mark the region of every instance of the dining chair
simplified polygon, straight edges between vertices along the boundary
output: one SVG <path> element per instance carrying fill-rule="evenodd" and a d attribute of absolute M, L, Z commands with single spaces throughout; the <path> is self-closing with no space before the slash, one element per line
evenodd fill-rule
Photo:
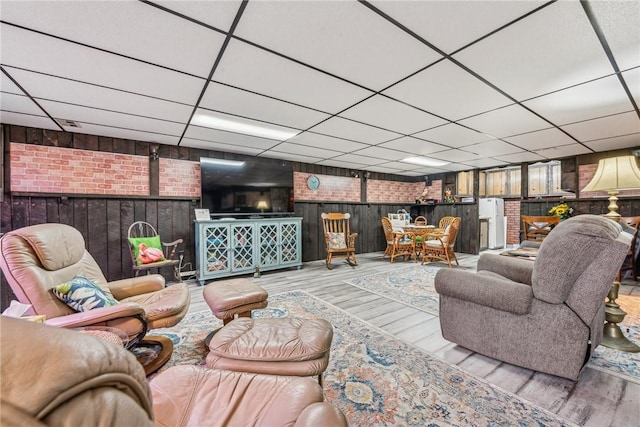
<path fill-rule="evenodd" d="M 395 230 L 393 228 L 391 220 L 387 217 L 381 217 L 381 221 L 387 245 L 384 253 L 383 254 L 383 259 L 386 255 L 390 255 L 390 262 L 393 262 L 395 258 L 402 256 L 406 260 L 411 257 L 416 261 L 417 260 L 416 251 L 416 238 L 415 233 Z"/>
<path fill-rule="evenodd" d="M 414 221 L 414 224 L 417 225 L 427 225 L 427 218 L 424 216 L 417 216 Z"/>
<path fill-rule="evenodd" d="M 424 264 L 425 260 L 445 260 L 450 268 L 451 268 L 451 260 L 455 261 L 458 266 L 459 264 L 454 249 L 455 243 L 461 223 L 461 217 L 443 217 L 440 221 L 439 225 L 444 226 L 444 228 L 440 227 L 429 233 L 425 236 L 426 240 L 422 243 L 422 263 Z"/>
<path fill-rule="evenodd" d="M 544 240 L 554 227 L 560 223 L 560 217 L 556 216 L 533 216 L 521 215 L 523 231 L 523 242 L 527 242 L 524 246 L 532 245 L 533 246 L 538 246 Z"/>

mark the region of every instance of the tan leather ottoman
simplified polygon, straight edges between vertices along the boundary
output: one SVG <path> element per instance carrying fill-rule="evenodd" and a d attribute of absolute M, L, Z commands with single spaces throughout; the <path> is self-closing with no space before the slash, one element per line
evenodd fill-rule
<path fill-rule="evenodd" d="M 318 376 L 318 382 L 322 386 L 322 373 L 327 369 L 333 333 L 331 324 L 323 319 L 281 318 L 251 319 L 239 318 L 220 329 L 209 342 L 209 353 L 206 359 L 206 365 L 211 368 L 266 374 L 297 376 Z"/>

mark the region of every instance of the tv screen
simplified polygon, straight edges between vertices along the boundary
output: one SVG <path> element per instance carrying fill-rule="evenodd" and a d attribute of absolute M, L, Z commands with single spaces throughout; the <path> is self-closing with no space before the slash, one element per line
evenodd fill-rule
<path fill-rule="evenodd" d="M 248 157 L 242 160 L 230 160 L 202 157 L 200 161 L 201 173 L 201 207 L 208 209 L 212 213 L 247 214 L 258 213 L 282 213 L 293 212 L 293 163 L 287 161 L 255 157 Z"/>

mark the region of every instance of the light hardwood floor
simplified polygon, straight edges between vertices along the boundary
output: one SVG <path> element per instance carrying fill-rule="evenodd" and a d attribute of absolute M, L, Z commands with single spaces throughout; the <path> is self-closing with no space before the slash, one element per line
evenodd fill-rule
<path fill-rule="evenodd" d="M 328 271 L 323 261 L 306 262 L 301 270 L 288 269 L 263 273 L 261 278 L 254 280 L 271 294 L 298 289 L 303 290 L 415 346 L 436 357 L 460 368 L 563 417 L 580 426 L 597 427 L 613 426 L 622 427 L 640 427 L 640 384 L 587 367 L 576 382 L 514 366 L 483 356 L 445 340 L 441 336 L 438 317 L 347 284 L 345 280 L 404 267 L 410 264 L 401 260 L 391 264 L 387 258 L 383 260 L 380 253 L 358 254 L 359 266 L 353 269 L 340 259 L 334 261 L 335 268 Z M 190 282 L 192 298 L 190 313 L 208 309 L 202 298 L 202 287 L 195 282 Z M 640 297 L 640 283 L 624 280 L 619 293 Z M 461 265 L 475 270 L 478 256 L 458 254 Z"/>

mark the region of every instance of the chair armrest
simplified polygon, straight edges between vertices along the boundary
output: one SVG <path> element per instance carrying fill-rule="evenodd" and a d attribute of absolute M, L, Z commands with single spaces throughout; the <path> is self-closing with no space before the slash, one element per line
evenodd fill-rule
<path fill-rule="evenodd" d="M 312 427 L 316 426 L 331 427 L 347 427 L 348 424 L 344 415 L 341 411 L 331 404 L 326 402 L 316 402 L 306 407 L 300 414 L 295 423 L 295 427 Z"/>
<path fill-rule="evenodd" d="M 477 264 L 477 271 L 488 271 L 496 273 L 499 275 L 516 282 L 532 285 L 532 277 L 534 265 L 534 261 L 521 259 L 515 257 L 491 254 L 481 254 Z"/>
<path fill-rule="evenodd" d="M 165 251 L 165 258 L 169 259 L 170 260 L 174 259 L 175 253 L 179 244 L 183 243 L 183 239 L 178 239 L 172 242 L 162 242 L 163 247 L 164 245 Z M 170 253 L 169 249 L 171 249 Z"/>
<path fill-rule="evenodd" d="M 529 312 L 533 298 L 533 291 L 530 285 L 516 282 L 503 277 L 493 272 L 483 271 L 476 273 L 466 271 L 446 269 L 441 269 L 436 274 L 434 281 L 436 291 L 443 296 L 455 298 L 515 314 L 525 314 Z"/>
<path fill-rule="evenodd" d="M 67 328 L 90 326 L 128 317 L 140 316 L 145 317 L 145 312 L 143 307 L 136 303 L 131 302 L 127 302 L 108 307 L 97 308 L 88 311 L 73 313 L 68 315 L 47 319 L 46 324 L 48 325 Z"/>
<path fill-rule="evenodd" d="M 165 287 L 165 280 L 163 276 L 159 274 L 153 274 L 119 280 L 106 283 L 115 298 L 121 300 L 129 297 L 158 291 Z"/>
<path fill-rule="evenodd" d="M 348 235 L 348 247 L 350 248 L 354 248 L 355 246 L 355 240 L 358 235 L 358 233 L 352 233 Z"/>

